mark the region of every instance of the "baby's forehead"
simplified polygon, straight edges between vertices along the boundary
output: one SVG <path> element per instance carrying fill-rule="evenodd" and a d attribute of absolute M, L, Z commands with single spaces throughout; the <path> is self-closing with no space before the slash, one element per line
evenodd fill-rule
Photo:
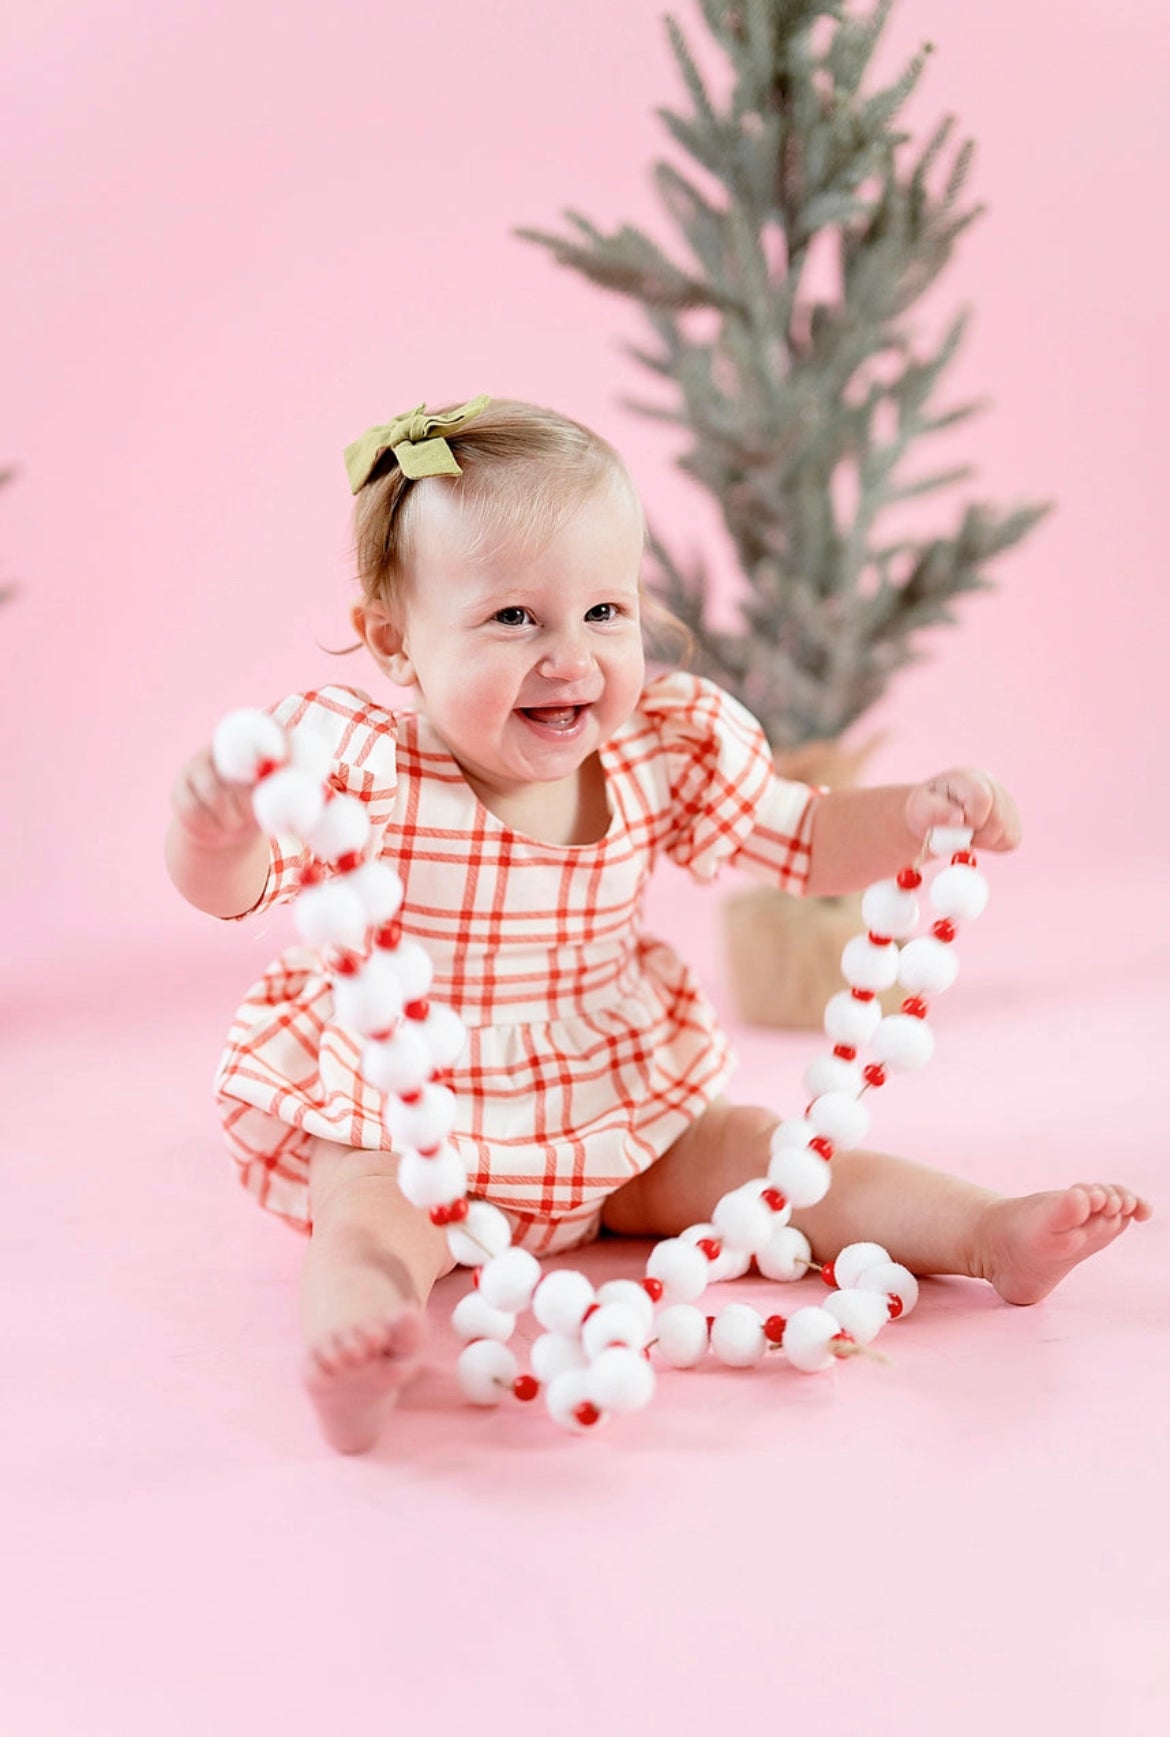
<path fill-rule="evenodd" d="M 415 487 L 411 508 L 410 541 L 415 564 L 429 565 L 432 561 L 469 567 L 494 566 L 500 563 L 524 564 L 539 557 L 557 537 L 590 538 L 602 535 L 643 539 L 645 524 L 640 501 L 624 473 L 609 474 L 582 490 L 557 493 L 546 490 L 460 490 L 459 479 L 433 478 Z"/>

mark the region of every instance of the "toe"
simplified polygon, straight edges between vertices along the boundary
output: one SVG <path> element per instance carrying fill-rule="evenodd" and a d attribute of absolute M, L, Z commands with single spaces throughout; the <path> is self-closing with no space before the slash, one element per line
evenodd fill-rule
<path fill-rule="evenodd" d="M 1152 1208 L 1143 1198 L 1137 1197 L 1133 1216 L 1136 1222 L 1143 1222 L 1149 1219 L 1152 1214 Z"/>

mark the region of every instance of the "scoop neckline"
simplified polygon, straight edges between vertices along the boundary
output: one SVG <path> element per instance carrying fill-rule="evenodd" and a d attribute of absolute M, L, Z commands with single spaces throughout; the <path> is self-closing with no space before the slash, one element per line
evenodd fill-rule
<path fill-rule="evenodd" d="M 460 764 L 438 737 L 423 714 L 414 709 L 407 714 L 415 721 L 416 735 L 420 740 L 424 731 L 427 737 L 427 753 L 434 752 L 450 763 L 457 773 L 475 810 L 477 821 L 481 824 L 487 822 L 492 830 L 538 849 L 579 853 L 598 850 L 610 844 L 616 835 L 618 821 L 622 816 L 621 805 L 616 795 L 608 755 L 613 736 L 596 749 L 603 770 L 607 806 L 609 813 L 607 828 L 597 840 L 579 844 L 559 844 L 538 838 L 509 825 L 487 807 L 469 782 Z"/>

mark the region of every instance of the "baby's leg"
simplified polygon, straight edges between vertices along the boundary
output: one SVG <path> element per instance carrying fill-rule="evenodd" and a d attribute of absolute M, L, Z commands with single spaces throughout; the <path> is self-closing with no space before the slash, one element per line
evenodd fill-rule
<path fill-rule="evenodd" d="M 969 1182 L 896 1157 L 849 1150 L 833 1157 L 831 1191 L 817 1206 L 799 1211 L 793 1219 L 809 1240 L 817 1262 L 831 1261 L 845 1244 L 860 1240 L 876 1241 L 916 1274 L 955 1274 L 987 1279 L 1007 1301 L 1027 1305 L 1048 1294 L 1072 1266 L 1112 1241 L 1131 1221 L 1148 1219 L 1151 1208 L 1125 1187 L 1091 1184 L 1015 1198 L 1003 1197 Z M 602 1222 L 618 1234 L 672 1236 L 691 1224 L 708 1220 L 719 1196 L 740 1183 L 766 1174 L 775 1115 L 762 1109 L 736 1107 L 719 1100 L 655 1164 L 608 1199 Z"/>
<path fill-rule="evenodd" d="M 348 1149 L 323 1140 L 313 1140 L 310 1157 L 310 1196 L 313 1230 L 302 1272 L 302 1321 L 308 1349 L 305 1381 L 329 1443 L 343 1453 L 363 1452 L 376 1442 L 398 1392 L 415 1368 L 423 1335 L 423 1309 L 435 1280 L 452 1266 L 445 1235 L 403 1197 L 395 1181 L 396 1159 L 389 1152 Z"/>

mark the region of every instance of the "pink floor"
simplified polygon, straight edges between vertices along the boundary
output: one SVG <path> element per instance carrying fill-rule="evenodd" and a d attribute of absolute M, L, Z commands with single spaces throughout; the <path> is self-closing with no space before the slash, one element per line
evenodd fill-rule
<path fill-rule="evenodd" d="M 990 865 L 996 900 L 963 949 L 963 978 L 938 1012 L 939 1054 L 927 1073 L 889 1086 L 875 1118 L 879 1143 L 1015 1192 L 1083 1178 L 1126 1179 L 1153 1199 L 1157 1213 L 1036 1309 L 1013 1310 L 973 1281 L 929 1281 L 916 1314 L 882 1336 L 891 1364 L 858 1362 L 816 1379 L 781 1368 L 665 1375 L 652 1410 L 589 1440 L 570 1439 L 529 1411 L 470 1412 L 458 1401 L 443 1327 L 383 1449 L 359 1461 L 322 1449 L 296 1383 L 296 1238 L 254 1209 L 221 1160 L 207 1088 L 219 1033 L 251 967 L 196 953 L 48 980 L 10 1011 L 4 1164 L 5 1341 L 0 1726 L 15 1737 L 177 1737 L 464 1729 L 470 1734 L 698 1733 L 752 1727 L 891 1737 L 987 1732 L 1165 1733 L 1170 1727 L 1167 1477 L 1167 1205 L 1163 1161 L 1168 972 L 1161 869 L 1102 890 L 1086 881 L 1048 896 L 1013 865 Z M 791 1106 L 815 1038 L 743 1033 L 739 1095 Z M 645 1248 L 605 1245 L 581 1261 L 593 1276 L 637 1269 Z M 793 1296 L 743 1280 L 747 1301 Z M 690 922 L 689 893 L 671 893 L 675 921 Z"/>

